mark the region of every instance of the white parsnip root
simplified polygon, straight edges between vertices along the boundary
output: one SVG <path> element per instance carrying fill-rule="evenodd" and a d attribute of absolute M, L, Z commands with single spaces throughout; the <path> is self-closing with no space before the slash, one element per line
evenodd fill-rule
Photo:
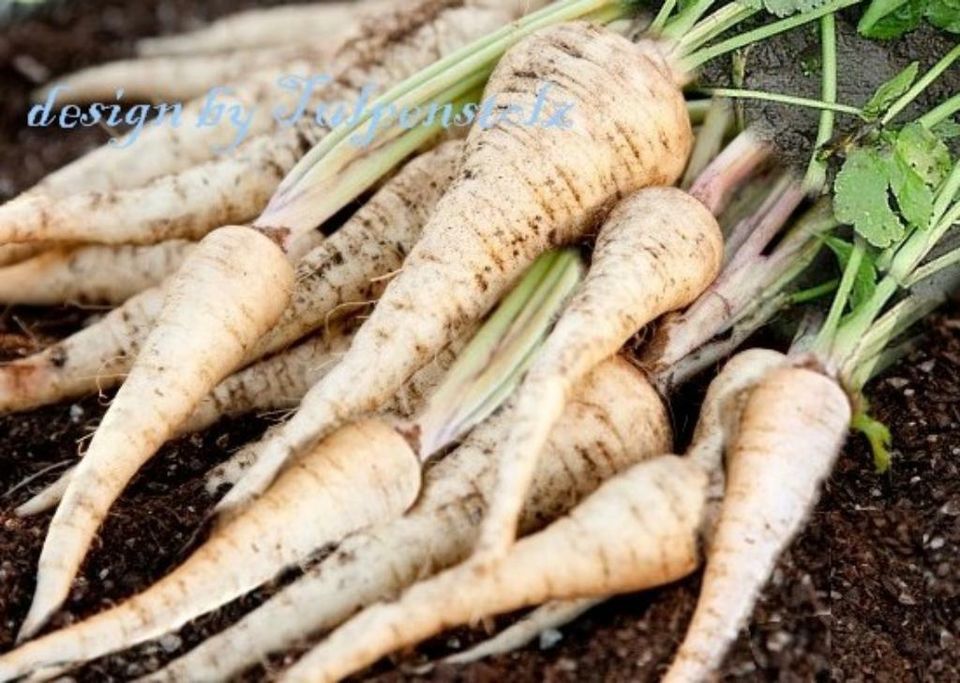
<path fill-rule="evenodd" d="M 575 386 L 595 365 L 619 350 L 639 329 L 665 313 L 685 307 L 697 299 L 719 273 L 723 255 L 723 238 L 715 217 L 697 200 L 677 188 L 646 188 L 627 198 L 616 207 L 599 232 L 586 280 L 558 322 L 519 389 L 512 417 L 513 426 L 499 456 L 498 484 L 478 553 L 502 553 L 514 539 L 517 515 L 540 452 Z"/>
<path fill-rule="evenodd" d="M 611 203 L 640 187 L 673 183 L 682 173 L 692 142 L 690 123 L 676 79 L 656 42 L 634 45 L 621 36 L 590 24 L 577 22 L 543 30 L 521 41 L 500 60 L 484 93 L 504 106 L 518 105 L 528 112 L 536 103 L 543 81 L 552 81 L 551 101 L 573 103 L 570 130 L 519 127 L 502 121 L 489 128 L 474 127 L 469 135 L 459 176 L 424 229 L 423 235 L 340 363 L 305 398 L 301 408 L 253 470 L 227 495 L 236 500 L 258 495 L 290 457 L 351 418 L 371 409 L 390 395 L 439 348 L 458 335 L 464 324 L 485 315 L 542 251 L 581 239 Z"/>
<path fill-rule="evenodd" d="M 334 39 L 341 27 L 352 25 L 358 11 L 372 8 L 376 2 L 328 2 L 299 4 L 240 12 L 220 19 L 203 28 L 184 34 L 144 39 L 137 43 L 138 53 L 145 56 L 187 55 L 267 48 L 293 44 L 310 44 L 322 37 L 326 40 Z"/>
<path fill-rule="evenodd" d="M 264 583 L 284 568 L 305 560 L 310 553 L 354 531 L 401 514 L 414 502 L 420 487 L 419 462 L 402 437 L 386 424 L 370 420 L 342 429 L 289 467 L 267 494 L 242 514 L 219 526 L 210 538 L 186 562 L 144 592 L 85 621 L 40 638 L 0 658 L 0 680 L 7 681 L 39 669 L 82 662 L 160 636 Z M 364 504 L 356 505 L 357 490 L 365 493 Z"/>
<path fill-rule="evenodd" d="M 289 292 L 293 285 L 289 265 L 281 252 L 265 237 L 247 228 L 220 229 L 196 249 L 169 285 L 158 324 L 150 334 L 134 366 L 103 419 L 56 512 L 40 558 L 35 598 L 21 631 L 21 640 L 35 633 L 67 597 L 71 582 L 110 506 L 139 469 L 178 428 L 199 402 L 241 361 L 253 341 L 260 337 L 280 317 L 286 298 L 272 293 Z M 249 291 L 267 292 L 269 298 L 254 306 L 222 307 L 216 302 L 224 296 L 243 301 Z M 188 299 L 195 305 L 182 307 Z"/>
<path fill-rule="evenodd" d="M 194 244 L 184 241 L 173 241 L 146 247 L 125 246 L 113 247 L 92 246 L 69 249 L 53 249 L 13 265 L 0 268 L 0 304 L 14 304 L 48 306 L 70 303 L 91 304 L 120 304 L 135 295 L 160 283 L 179 269 Z"/>
<path fill-rule="evenodd" d="M 88 192 L 57 199 L 38 192 L 0 207 L 0 242 L 76 241 L 107 244 L 148 244 L 171 239 L 198 239 L 219 226 L 245 223 L 257 218 L 294 164 L 330 130 L 308 114 L 296 124 L 272 134 L 254 137 L 222 157 L 155 180 L 143 187 L 104 193 Z M 414 74 L 440 58 L 516 18 L 524 9 L 519 2 L 502 3 L 498 0 L 419 0 L 392 3 L 373 19 L 363 22 L 332 58 L 331 82 L 316 89 L 316 100 L 327 102 L 355 102 L 372 82 L 384 88 Z"/>
<path fill-rule="evenodd" d="M 294 408 L 309 389 L 339 358 L 348 346 L 352 327 L 348 324 L 345 332 L 334 328 L 329 335 L 318 335 L 287 351 L 250 366 L 226 379 L 202 400 L 188 420 L 176 430 L 178 435 L 201 431 L 224 417 L 232 417 L 256 411 L 288 410 Z M 62 497 L 75 468 L 70 468 L 56 481 L 16 509 L 16 515 L 24 517 L 43 513 L 55 506 Z"/>
<path fill-rule="evenodd" d="M 604 601 L 604 598 L 586 598 L 549 602 L 528 614 L 495 636 L 461 653 L 447 657 L 444 661 L 451 664 L 466 664 L 490 657 L 508 654 L 524 647 L 533 641 L 574 621 L 591 609 Z"/>
<path fill-rule="evenodd" d="M 664 680 L 672 683 L 705 680 L 715 671 L 744 621 L 748 619 L 756 598 L 772 572 L 776 559 L 806 520 L 818 496 L 821 483 L 831 471 L 850 426 L 850 402 L 837 382 L 813 370 L 797 367 L 785 367 L 770 372 L 750 394 L 734 443 L 728 453 L 728 479 L 723 507 L 710 548 L 700 598 L 686 638 Z"/>
<path fill-rule="evenodd" d="M 404 258 L 420 236 L 421 230 L 456 172 L 463 142 L 449 141 L 411 161 L 396 174 L 335 233 L 306 254 L 298 263 L 292 300 L 279 321 L 248 351 L 244 364 L 286 347 L 330 322 L 376 300 L 386 285 L 387 277 L 401 267 Z M 158 318 L 164 294 L 160 288 L 143 292 L 92 325 L 40 353 L 0 367 L 0 411 L 8 412 L 28 409 L 114 387 L 124 379 Z M 315 231 L 293 245 L 306 248 L 323 237 Z"/>
<path fill-rule="evenodd" d="M 607 482 L 565 517 L 543 531 L 518 541 L 503 562 L 457 568 L 415 585 L 396 602 L 369 608 L 340 628 L 281 677 L 285 683 L 305 681 L 318 682 L 337 681 L 397 649 L 415 643 L 452 625 L 469 623 L 486 614 L 503 613 L 556 598 L 580 598 L 636 591 L 674 581 L 692 572 L 699 563 L 699 530 L 708 479 L 698 468 L 677 466 L 684 461 L 674 456 L 665 456 L 638 465 Z"/>
<path fill-rule="evenodd" d="M 313 634 L 333 628 L 360 608 L 395 595 L 415 581 L 465 559 L 475 541 L 485 503 L 496 481 L 491 457 L 509 427 L 509 412 L 503 411 L 478 428 L 456 451 L 426 472 L 422 498 L 406 517 L 348 538 L 335 553 L 234 626 L 208 640 L 148 681 L 227 680 L 274 652 L 282 650 Z M 639 461 L 670 448 L 671 433 L 665 407 L 644 377 L 621 358 L 602 363 L 579 387 L 547 445 L 546 456 L 538 468 L 521 522 L 524 531 L 534 531 L 568 510 L 605 479 Z"/>
<path fill-rule="evenodd" d="M 112 101 L 121 90 L 124 98 L 136 101 L 181 102 L 206 95 L 214 88 L 233 82 L 252 72 L 285 64 L 299 58 L 305 58 L 318 65 L 324 64 L 331 54 L 329 46 L 298 46 L 265 48 L 219 55 L 190 55 L 124 60 L 98 65 L 62 77 L 34 95 L 36 101 L 46 101 L 52 88 L 58 88 L 56 99 L 58 103 L 83 103 Z M 186 121 L 189 126 L 196 121 Z"/>
<path fill-rule="evenodd" d="M 712 384 L 704 403 L 704 410 L 687 457 L 664 455 L 642 462 L 610 480 L 563 519 L 540 532 L 519 540 L 503 557 L 484 563 L 465 563 L 413 587 L 395 602 L 369 608 L 331 635 L 288 672 L 283 681 L 334 681 L 357 671 L 392 651 L 414 644 L 451 626 L 476 622 L 480 618 L 554 600 L 595 599 L 656 586 L 679 579 L 698 567 L 704 527 L 711 517 L 720 456 L 734 433 L 746 395 L 757 382 L 785 362 L 782 354 L 758 349 L 743 353 L 731 360 Z"/>

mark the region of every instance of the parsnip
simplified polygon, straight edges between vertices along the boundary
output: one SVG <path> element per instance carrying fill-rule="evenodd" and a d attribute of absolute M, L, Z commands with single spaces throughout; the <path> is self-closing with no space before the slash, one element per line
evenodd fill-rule
<path fill-rule="evenodd" d="M 728 458 L 728 479 L 724 503 L 710 548 L 700 598 L 686 637 L 664 681 L 675 683 L 707 679 L 717 667 L 744 621 L 749 617 L 756 597 L 768 578 L 780 553 L 806 520 L 823 480 L 829 475 L 849 429 L 851 413 L 848 397 L 835 381 L 813 370 L 786 366 L 770 373 L 751 392 Z"/>
<path fill-rule="evenodd" d="M 508 412 L 502 412 L 477 429 L 456 451 L 426 472 L 422 498 L 406 517 L 348 538 L 335 553 L 234 626 L 207 641 L 148 680 L 223 680 L 234 677 L 272 652 L 280 651 L 310 635 L 336 626 L 357 609 L 393 596 L 416 580 L 466 558 L 476 537 L 486 500 L 495 483 L 491 457 L 509 427 Z M 661 400 L 641 375 L 621 358 L 602 363 L 579 387 L 547 445 L 547 455 L 540 464 L 521 520 L 524 531 L 534 531 L 564 512 L 605 479 L 640 460 L 669 449 L 671 440 L 669 421 Z"/>
<path fill-rule="evenodd" d="M 0 304 L 16 304 L 46 306 L 74 303 L 120 304 L 137 294 L 159 284 L 178 269 L 193 246 L 189 241 L 172 241 L 146 247 L 123 246 L 115 247 L 92 246 L 69 249 L 53 249 L 13 265 L 0 268 Z"/>
<path fill-rule="evenodd" d="M 400 514 L 414 501 L 420 488 L 418 460 L 401 436 L 380 422 L 362 422 L 339 431 L 295 463 L 253 507 L 221 526 L 186 562 L 144 592 L 88 620 L 36 640 L 0 658 L 0 681 L 8 681 L 38 669 L 84 661 L 161 635 L 210 610 L 216 608 L 267 581 L 285 567 L 304 561 L 311 552 L 356 530 Z M 356 490 L 371 494 L 363 505 L 355 505 Z"/>
<path fill-rule="evenodd" d="M 639 191 L 618 204 L 599 232 L 588 276 L 554 329 L 520 387 L 512 418 L 513 426 L 499 456 L 498 486 L 485 525 L 478 553 L 502 553 L 513 540 L 517 516 L 542 446 L 562 412 L 563 408 L 577 382 L 598 363 L 615 352 L 641 328 L 664 313 L 685 307 L 697 299 L 719 273 L 723 255 L 723 239 L 715 217 L 699 202 L 676 188 L 652 188 Z"/>
<path fill-rule="evenodd" d="M 661 455 L 634 466 L 610 480 L 565 517 L 540 532 L 519 540 L 503 557 L 481 564 L 465 563 L 414 586 L 395 602 L 370 607 L 339 629 L 290 669 L 282 681 L 333 681 L 357 671 L 389 652 L 418 642 L 446 628 L 555 599 L 589 599 L 661 585 L 690 573 L 699 565 L 701 539 L 713 505 L 719 461 L 742 412 L 743 397 L 762 378 L 785 362 L 782 354 L 761 350 L 746 352 L 731 360 L 710 387 L 688 456 Z"/>
<path fill-rule="evenodd" d="M 192 55 L 122 60 L 94 66 L 60 77 L 49 86 L 35 94 L 34 99 L 43 102 L 49 97 L 51 88 L 59 88 L 56 99 L 58 103 L 77 103 L 110 102 L 121 90 L 125 99 L 133 101 L 178 103 L 207 95 L 212 89 L 241 79 L 244 75 L 263 69 L 272 69 L 301 58 L 308 59 L 315 64 L 324 64 L 329 57 L 330 45 L 325 43 L 316 46 L 292 45 L 231 52 L 220 55 Z"/>
<path fill-rule="evenodd" d="M 535 106 L 542 81 L 552 81 L 551 101 L 573 104 L 571 129 L 563 131 L 498 123 L 489 128 L 475 127 L 470 133 L 459 178 L 444 197 L 400 273 L 388 287 L 368 322 L 359 330 L 345 358 L 305 398 L 301 408 L 260 461 L 227 497 L 237 500 L 258 494 L 290 457 L 342 423 L 380 403 L 465 324 L 485 314 L 536 257 L 550 247 L 579 240 L 614 200 L 643 186 L 673 183 L 682 173 L 692 142 L 690 123 L 676 77 L 655 42 L 633 44 L 617 34 L 586 23 L 572 23 L 542 30 L 521 41 L 503 57 L 490 80 L 484 97 L 496 97 L 503 108 L 518 104 L 526 111 Z"/>
<path fill-rule="evenodd" d="M 138 360 L 104 417 L 55 514 L 40 557 L 35 598 L 20 633 L 21 641 L 37 632 L 68 595 L 70 584 L 111 504 L 138 470 L 177 429 L 200 401 L 242 360 L 248 349 L 244 340 L 260 337 L 281 314 L 284 301 L 273 300 L 258 306 L 224 307 L 217 305 L 220 296 L 242 299 L 251 290 L 273 291 L 293 288 L 288 263 L 264 236 L 260 249 L 245 249 L 250 241 L 241 228 L 218 230 L 194 250 L 168 287 L 158 324 L 146 341 Z M 183 301 L 196 298 L 204 304 L 183 307 Z"/>
<path fill-rule="evenodd" d="M 255 361 L 268 353 L 281 350 L 311 332 L 377 298 L 386 284 L 386 276 L 400 268 L 404 257 L 418 239 L 423 226 L 456 171 L 462 142 L 450 141 L 414 159 L 383 186 L 343 227 L 301 259 L 295 276 L 296 282 L 292 300 L 279 321 L 250 349 L 244 363 Z M 0 411 L 23 410 L 117 386 L 130 369 L 159 314 L 164 292 L 159 288 L 137 295 L 96 323 L 38 354 L 0 367 Z M 298 242 L 291 258 L 322 236 L 314 234 Z"/>
<path fill-rule="evenodd" d="M 214 22 L 207 26 L 188 33 L 144 39 L 137 43 L 137 53 L 146 56 L 187 55 L 276 47 L 294 44 L 311 44 L 321 36 L 326 40 L 335 40 L 338 33 L 352 24 L 358 11 L 367 10 L 377 3 L 367 2 L 330 2 L 298 4 L 262 9 L 250 10 L 229 15 Z"/>
<path fill-rule="evenodd" d="M 257 217 L 294 163 L 330 130 L 307 115 L 296 124 L 273 135 L 250 139 L 229 155 L 156 180 L 142 188 L 106 193 L 83 193 L 56 200 L 37 193 L 0 208 L 0 242 L 80 241 L 107 244 L 126 243 L 146 244 L 176 238 L 197 239 L 218 226 L 248 222 Z M 419 0 L 394 4 L 366 21 L 334 57 L 335 66 L 330 71 L 331 82 L 316 89 L 317 97 L 329 102 L 356 102 L 365 86 L 374 83 L 383 88 L 413 74 L 443 56 L 513 19 L 524 8 L 497 0 Z"/>

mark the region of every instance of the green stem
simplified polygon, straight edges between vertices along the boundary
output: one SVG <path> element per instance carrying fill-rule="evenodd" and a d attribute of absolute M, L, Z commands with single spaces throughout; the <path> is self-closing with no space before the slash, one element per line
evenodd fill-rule
<path fill-rule="evenodd" d="M 827 349 L 831 343 L 849 302 L 866 249 L 861 239 L 857 238 L 849 260 L 846 265 L 836 294 L 827 317 L 814 343 L 814 349 Z"/>
<path fill-rule="evenodd" d="M 790 305 L 799 305 L 819 299 L 836 291 L 840 283 L 840 279 L 834 279 L 820 285 L 796 292 L 790 295 Z"/>
<path fill-rule="evenodd" d="M 661 32 L 677 5 L 678 0 L 665 0 L 658 13 L 650 25 L 648 30 L 652 33 L 656 34 Z"/>
<path fill-rule="evenodd" d="M 755 90 L 749 90 L 729 88 L 698 88 L 699 92 L 716 96 L 735 98 L 746 98 L 779 103 L 816 109 L 820 110 L 846 114 L 862 118 L 862 110 L 856 107 L 814 99 Z"/>
<path fill-rule="evenodd" d="M 576 19 L 601 10 L 613 10 L 612 20 L 626 13 L 628 5 L 622 0 L 561 0 L 504 27 L 439 60 L 393 87 L 372 103 L 356 125 L 342 126 L 332 131 L 302 159 L 286 177 L 278 190 L 277 195 L 288 193 L 301 182 L 309 182 L 308 175 L 324 161 L 328 153 L 369 122 L 376 110 L 388 111 L 391 105 L 401 112 L 403 108 L 427 102 L 444 92 L 455 90 L 458 83 L 462 84 L 465 77 L 479 73 L 489 74 L 498 60 L 507 49 L 531 33 L 544 27 Z"/>
<path fill-rule="evenodd" d="M 723 7 L 712 15 L 695 26 L 685 35 L 679 39 L 679 48 L 682 53 L 689 53 L 702 46 L 714 38 L 759 12 L 759 9 L 750 7 L 735 1 Z"/>
<path fill-rule="evenodd" d="M 862 0 L 831 0 L 815 10 L 789 17 L 741 34 L 712 46 L 697 51 L 686 56 L 682 65 L 685 70 L 691 72 L 703 64 L 715 58 L 751 44 L 800 26 L 847 7 L 857 4 Z"/>
<path fill-rule="evenodd" d="M 932 260 L 920 267 L 909 277 L 905 283 L 906 288 L 911 288 L 922 281 L 947 269 L 960 263 L 960 248 L 957 248 Z"/>
<path fill-rule="evenodd" d="M 716 0 L 696 0 L 685 8 L 672 20 L 667 24 L 662 32 L 662 36 L 678 40 L 688 33 L 710 8 Z"/>
<path fill-rule="evenodd" d="M 906 107 L 915 99 L 955 61 L 960 58 L 960 45 L 957 45 L 940 60 L 902 96 L 889 108 L 880 121 L 881 125 L 887 125 Z"/>
<path fill-rule="evenodd" d="M 943 102 L 916 120 L 926 128 L 931 129 L 949 118 L 960 110 L 960 94 L 957 94 Z"/>
<path fill-rule="evenodd" d="M 830 14 L 821 18 L 822 67 L 821 82 L 821 98 L 823 102 L 835 105 L 837 101 L 837 69 L 836 26 L 835 15 Z M 814 151 L 803 184 L 805 191 L 810 194 L 821 194 L 827 182 L 827 162 L 819 156 L 822 148 L 832 137 L 835 123 L 835 111 L 825 108 L 821 113 Z"/>

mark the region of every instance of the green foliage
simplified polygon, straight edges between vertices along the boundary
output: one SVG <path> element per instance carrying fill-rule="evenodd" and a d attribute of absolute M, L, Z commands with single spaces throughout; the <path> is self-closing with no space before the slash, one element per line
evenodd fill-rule
<path fill-rule="evenodd" d="M 898 132 L 881 135 L 874 146 L 856 149 L 851 152 L 837 177 L 835 185 L 835 209 L 838 220 L 853 226 L 856 232 L 873 247 L 886 248 L 903 238 L 907 228 L 926 229 L 932 216 L 935 192 L 943 182 L 950 169 L 951 161 L 949 150 L 941 139 L 920 124 L 911 123 Z"/>
<path fill-rule="evenodd" d="M 834 206 L 837 219 L 843 223 L 852 225 L 857 233 L 874 247 L 885 248 L 902 239 L 905 233 L 905 226 L 891 206 L 889 194 L 890 185 L 887 159 L 877 149 L 856 149 L 850 153 L 835 181 L 835 199 Z"/>
<path fill-rule="evenodd" d="M 925 17 L 930 24 L 952 33 L 960 33 L 960 0 L 873 0 L 858 24 L 859 32 L 866 37 L 878 39 L 889 39 L 899 37 L 917 28 Z"/>
<path fill-rule="evenodd" d="M 856 274 L 848 303 L 849 310 L 856 310 L 862 304 L 870 299 L 876 289 L 877 273 L 875 255 L 864 249 Z M 833 236 L 829 236 L 824 239 L 826 245 L 831 249 L 837 258 L 841 271 L 846 270 L 854 250 L 854 245 L 844 240 Z"/>
<path fill-rule="evenodd" d="M 915 82 L 919 72 L 919 62 L 914 62 L 898 74 L 880 86 L 863 108 L 863 117 L 869 121 L 876 121 L 897 100 L 905 94 Z"/>
<path fill-rule="evenodd" d="M 892 463 L 892 457 L 890 451 L 892 444 L 892 437 L 889 427 L 868 415 L 866 405 L 853 417 L 851 425 L 852 429 L 861 433 L 866 437 L 871 447 L 875 467 L 878 473 L 884 473 L 888 471 Z"/>
<path fill-rule="evenodd" d="M 778 17 L 785 17 L 797 13 L 804 13 L 812 11 L 824 4 L 826 0 L 762 0 L 762 3 L 758 2 L 755 5 L 759 6 Z"/>

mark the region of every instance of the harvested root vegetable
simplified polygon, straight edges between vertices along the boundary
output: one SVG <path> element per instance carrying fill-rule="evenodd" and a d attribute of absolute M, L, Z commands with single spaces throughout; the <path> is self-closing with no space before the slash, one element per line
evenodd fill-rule
<path fill-rule="evenodd" d="M 114 244 L 122 243 L 145 244 L 172 239 L 198 239 L 218 226 L 247 223 L 258 216 L 293 165 L 330 130 L 308 115 L 295 125 L 272 135 L 255 136 L 221 159 L 195 166 L 176 174 L 158 178 L 144 187 L 107 193 L 82 193 L 57 200 L 37 193 L 0 207 L 0 242 L 75 241 Z M 316 97 L 328 102 L 357 101 L 364 87 L 373 82 L 384 87 L 413 74 L 447 54 L 515 18 L 523 8 L 487 0 L 489 8 L 480 0 L 418 0 L 396 4 L 363 24 L 354 37 L 334 56 L 335 66 L 330 71 L 331 82 L 316 89 Z"/>
<path fill-rule="evenodd" d="M 70 303 L 91 304 L 120 304 L 137 294 L 159 284 L 179 268 L 194 244 L 184 241 L 173 241 L 145 247 L 126 246 L 112 247 L 93 246 L 50 250 L 11 266 L 0 268 L 0 304 L 50 306 Z"/>
<path fill-rule="evenodd" d="M 522 128 L 501 121 L 489 128 L 474 127 L 468 138 L 459 177 L 441 201 L 418 242 L 343 359 L 305 398 L 302 406 L 264 456 L 228 496 L 236 500 L 262 492 L 287 459 L 344 422 L 382 402 L 467 323 L 486 314 L 542 251 L 581 239 L 610 204 L 626 194 L 648 185 L 673 184 L 682 173 L 692 142 L 691 126 L 677 79 L 655 41 L 635 45 L 619 35 L 587 23 L 571 23 L 538 31 L 509 50 L 496 67 L 485 92 L 504 107 L 516 105 L 526 111 L 535 106 L 542 81 L 552 81 L 551 101 L 572 103 L 572 128 L 561 131 L 534 127 Z"/>
<path fill-rule="evenodd" d="M 7 412 L 23 411 L 95 392 L 115 386 L 121 382 L 133 364 L 161 311 L 165 295 L 161 288 L 152 288 L 130 299 L 93 324 L 38 353 L 0 366 L 0 411 Z"/>
<path fill-rule="evenodd" d="M 178 429 L 178 435 L 202 430 L 225 417 L 236 416 L 255 411 L 288 410 L 296 407 L 302 397 L 338 359 L 349 345 L 349 334 L 334 330 L 329 336 L 318 335 L 287 351 L 250 366 L 226 379 L 201 402 L 185 424 Z M 17 509 L 17 516 L 31 516 L 45 512 L 59 503 L 73 473 L 73 467 L 63 473 L 60 478 Z"/>
<path fill-rule="evenodd" d="M 762 350 L 746 352 L 731 361 L 712 384 L 704 403 L 705 409 L 687 457 L 664 455 L 642 462 L 608 481 L 564 518 L 533 535 L 521 539 L 502 557 L 483 564 L 465 563 L 414 586 L 395 602 L 370 607 L 340 628 L 289 670 L 283 681 L 334 681 L 354 673 L 392 651 L 417 643 L 445 629 L 550 600 L 597 598 L 620 592 L 632 592 L 674 581 L 692 572 L 700 562 L 701 533 L 711 500 L 711 480 L 737 415 L 743 394 L 762 376 L 785 361 L 783 355 Z"/>
<path fill-rule="evenodd" d="M 21 639 L 34 635 L 68 595 L 70 584 L 110 506 L 138 470 L 181 425 L 197 405 L 248 353 L 248 340 L 260 337 L 280 317 L 285 300 L 275 299 L 237 309 L 218 305 L 219 296 L 243 300 L 253 292 L 275 292 L 293 288 L 289 264 L 267 238 L 243 227 L 218 230 L 195 249 L 169 285 L 158 323 L 147 339 L 137 361 L 103 419 L 54 516 L 39 562 L 36 596 L 21 631 Z M 251 236 L 261 241 L 259 248 L 250 249 Z M 194 303 L 183 308 L 184 300 Z"/>
<path fill-rule="evenodd" d="M 164 176 L 178 173 L 215 159 L 236 144 L 237 130 L 224 122 L 217 126 L 179 125 L 154 125 L 141 130 L 135 141 L 128 135 L 94 150 L 45 177 L 24 196 L 39 195 L 54 198 L 63 198 L 72 194 L 87 192 L 112 193 L 119 190 L 137 188 Z M 237 107 L 236 111 L 255 111 L 246 128 L 248 139 L 270 132 L 276 124 L 269 112 L 274 106 L 289 111 L 300 94 L 277 89 L 277 80 L 284 76 L 307 78 L 317 67 L 308 58 L 288 62 L 279 67 L 260 70 L 229 86 L 229 92 L 222 92 L 217 99 L 229 112 L 231 107 Z M 202 97 L 184 104 L 180 119 L 184 122 L 198 122 L 207 98 Z"/>
<path fill-rule="evenodd" d="M 728 457 L 725 500 L 712 543 L 696 612 L 687 636 L 664 680 L 672 683 L 705 680 L 713 673 L 748 616 L 778 557 L 806 519 L 823 480 L 829 475 L 850 426 L 850 404 L 846 394 L 835 381 L 813 370 L 787 366 L 769 373 L 751 393 Z"/>
<path fill-rule="evenodd" d="M 298 252 L 319 241 L 298 263 L 293 299 L 279 321 L 250 349 L 243 363 L 254 362 L 265 355 L 283 349 L 331 321 L 375 300 L 386 285 L 386 277 L 401 267 L 404 258 L 419 237 L 422 228 L 456 171 L 463 142 L 448 141 L 412 160 L 393 177 L 336 232 L 325 241 L 316 230 L 296 242 L 289 255 L 296 260 Z M 117 386 L 129 371 L 160 312 L 163 296 L 162 289 L 146 290 L 94 324 L 40 353 L 0 367 L 0 412 L 24 410 Z"/>
<path fill-rule="evenodd" d="M 401 436 L 384 423 L 367 421 L 342 429 L 288 468 L 268 493 L 242 514 L 215 529 L 210 539 L 179 567 L 144 592 L 88 620 L 36 640 L 0 658 L 0 681 L 8 681 L 39 669 L 85 661 L 163 635 L 194 618 L 248 592 L 273 577 L 284 568 L 305 560 L 311 552 L 356 530 L 402 514 L 415 500 L 420 487 L 419 461 Z M 358 491 L 364 496 L 364 505 L 356 505 Z"/>
<path fill-rule="evenodd" d="M 697 200 L 677 188 L 649 188 L 628 197 L 615 208 L 598 234 L 587 278 L 554 329 L 520 387 L 514 407 L 510 434 L 501 446 L 498 482 L 478 552 L 502 553 L 513 542 L 518 514 L 542 447 L 562 413 L 565 404 L 577 383 L 597 364 L 620 349 L 637 331 L 663 314 L 690 305 L 708 287 L 720 271 L 723 255 L 723 238 L 715 217 Z"/>
<path fill-rule="evenodd" d="M 541 603 L 552 598 L 574 598 L 637 591 L 675 581 L 692 572 L 699 565 L 699 530 L 707 483 L 705 474 L 696 467 L 683 467 L 684 459 L 665 456 L 638 465 L 604 484 L 572 512 L 543 531 L 518 541 L 503 561 L 484 566 L 482 571 L 454 569 L 411 587 L 397 602 L 369 608 L 340 628 L 281 677 L 281 681 L 338 681 L 397 649 L 415 643 L 453 625 L 472 622 L 483 615 L 501 613 Z"/>
<path fill-rule="evenodd" d="M 368 2 L 333 2 L 311 3 L 245 11 L 222 18 L 203 28 L 187 33 L 140 40 L 137 44 L 138 53 L 145 56 L 192 55 L 199 53 L 228 52 L 301 44 L 313 44 L 320 35 L 327 39 L 334 38 L 342 26 L 350 26 L 355 20 L 357 12 L 371 7 L 376 3 Z"/>
<path fill-rule="evenodd" d="M 444 661 L 451 664 L 466 664 L 490 657 L 511 653 L 524 647 L 531 642 L 574 621 L 591 609 L 604 601 L 604 598 L 586 598 L 582 599 L 562 600 L 549 602 L 528 614 L 497 635 L 477 645 L 462 653 L 448 657 Z"/>
<path fill-rule="evenodd" d="M 477 535 L 485 501 L 496 481 L 490 457 L 509 428 L 509 414 L 503 411 L 481 426 L 453 453 L 426 472 L 421 500 L 405 517 L 350 537 L 328 558 L 234 626 L 207 641 L 148 680 L 227 680 L 269 655 L 302 640 L 305 636 L 333 628 L 359 609 L 379 600 L 392 598 L 414 581 L 458 562 L 468 555 Z M 522 528 L 529 533 L 558 517 L 607 478 L 645 458 L 670 449 L 671 435 L 665 407 L 641 374 L 621 358 L 602 363 L 580 386 L 547 444 L 546 455 L 537 471 L 522 519 Z"/>
<path fill-rule="evenodd" d="M 382 406 L 381 413 L 399 418 L 408 418 L 422 408 L 427 398 L 440 383 L 463 349 L 465 340 L 471 334 L 467 334 L 464 338 L 451 344 L 435 357 L 434 361 L 420 370 L 403 386 L 399 392 Z M 229 459 L 209 472 L 206 477 L 206 489 L 213 496 L 223 485 L 234 485 L 261 455 L 265 444 L 283 425 L 279 424 L 270 428 L 261 440 L 250 444 L 241 449 Z M 224 512 L 222 504 L 218 512 Z"/>
<path fill-rule="evenodd" d="M 35 101 L 46 101 L 53 89 L 57 88 L 56 99 L 58 103 L 85 103 L 111 101 L 121 90 L 125 98 L 136 101 L 180 102 L 204 96 L 212 89 L 238 80 L 254 71 L 271 68 L 288 63 L 297 58 L 309 59 L 315 64 L 323 64 L 329 56 L 330 48 L 299 46 L 289 46 L 213 55 L 196 55 L 123 60 L 95 66 L 58 78 L 46 88 L 35 93 Z"/>

